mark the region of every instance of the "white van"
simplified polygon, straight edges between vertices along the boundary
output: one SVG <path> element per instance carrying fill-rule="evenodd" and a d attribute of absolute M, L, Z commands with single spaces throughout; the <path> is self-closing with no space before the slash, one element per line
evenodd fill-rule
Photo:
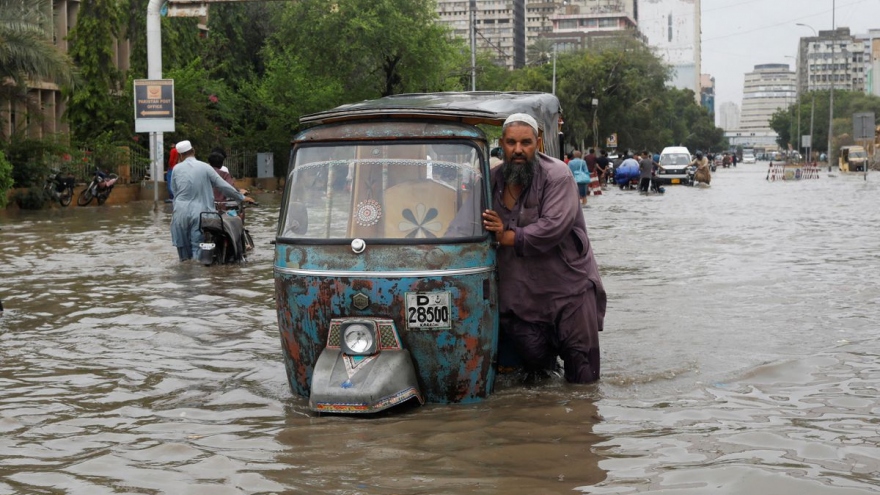
<path fill-rule="evenodd" d="M 660 164 L 662 168 L 658 170 L 655 179 L 658 183 L 666 183 L 675 184 L 684 183 L 687 178 L 686 170 L 692 159 L 689 151 L 686 147 L 674 146 L 664 148 L 660 156 Z"/>

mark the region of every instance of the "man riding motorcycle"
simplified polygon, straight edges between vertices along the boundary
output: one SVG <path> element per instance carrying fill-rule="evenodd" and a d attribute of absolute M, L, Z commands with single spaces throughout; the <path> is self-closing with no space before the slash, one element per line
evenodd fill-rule
<path fill-rule="evenodd" d="M 698 150 L 695 154 L 695 159 L 689 164 L 697 167 L 694 176 L 694 183 L 702 182 L 708 185 L 711 180 L 711 176 L 708 159 L 703 156 L 702 152 Z"/>

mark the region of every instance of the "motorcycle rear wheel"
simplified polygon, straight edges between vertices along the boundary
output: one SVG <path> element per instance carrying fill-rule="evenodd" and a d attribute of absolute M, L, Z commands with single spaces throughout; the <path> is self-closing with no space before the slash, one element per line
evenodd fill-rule
<path fill-rule="evenodd" d="M 109 194 L 98 193 L 100 194 L 96 195 L 97 203 L 99 205 L 103 205 L 106 201 L 108 197 Z"/>
<path fill-rule="evenodd" d="M 72 201 L 74 193 L 72 186 L 64 189 L 59 195 L 59 201 L 61 205 L 66 207 L 70 205 Z"/>
<path fill-rule="evenodd" d="M 85 206 L 89 204 L 93 198 L 92 191 L 92 184 L 88 185 L 83 191 L 81 191 L 77 198 L 77 206 Z"/>

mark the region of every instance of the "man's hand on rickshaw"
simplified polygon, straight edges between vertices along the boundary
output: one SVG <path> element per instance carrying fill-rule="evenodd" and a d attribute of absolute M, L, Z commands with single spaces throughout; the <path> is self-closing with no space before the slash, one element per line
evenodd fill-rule
<path fill-rule="evenodd" d="M 245 196 L 243 200 L 243 201 L 248 203 L 255 204 L 257 203 L 255 199 L 251 197 L 247 196 Z"/>
<path fill-rule="evenodd" d="M 515 238 L 515 234 L 514 231 L 505 231 L 503 223 L 497 212 L 487 209 L 482 213 L 484 229 L 495 234 L 495 240 L 498 245 L 512 246 Z"/>

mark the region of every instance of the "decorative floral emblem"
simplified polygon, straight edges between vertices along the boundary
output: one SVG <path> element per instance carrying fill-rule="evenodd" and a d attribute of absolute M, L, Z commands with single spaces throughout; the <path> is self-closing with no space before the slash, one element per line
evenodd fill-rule
<path fill-rule="evenodd" d="M 433 220 L 438 216 L 438 212 L 436 208 L 432 208 L 428 209 L 424 204 L 420 203 L 415 206 L 415 214 L 411 209 L 407 208 L 403 210 L 402 215 L 405 220 L 399 223 L 398 227 L 401 232 L 406 232 L 406 238 L 436 238 L 443 224 L 438 220 Z"/>
<path fill-rule="evenodd" d="M 370 199 L 358 203 L 356 211 L 356 223 L 361 226 L 367 227 L 375 225 L 381 217 L 382 213 L 380 204 L 376 200 Z"/>

